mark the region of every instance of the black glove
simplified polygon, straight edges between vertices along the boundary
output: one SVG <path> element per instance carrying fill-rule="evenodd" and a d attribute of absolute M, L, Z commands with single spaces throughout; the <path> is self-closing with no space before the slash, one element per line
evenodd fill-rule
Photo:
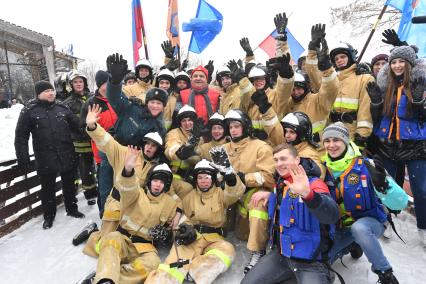
<path fill-rule="evenodd" d="M 196 230 L 195 230 L 194 226 L 193 226 L 189 224 L 183 223 L 181 224 L 180 224 L 175 236 L 175 238 L 177 245 L 188 245 L 194 242 L 197 238 Z"/>
<path fill-rule="evenodd" d="M 294 73 L 292 66 L 290 65 L 290 61 L 291 57 L 289 53 L 287 53 L 279 57 L 272 58 L 267 61 L 267 67 L 270 68 L 278 70 L 279 75 L 283 78 L 287 78 L 288 79 L 292 77 L 293 77 Z"/>
<path fill-rule="evenodd" d="M 361 151 L 364 150 L 365 147 L 367 143 L 368 139 L 368 137 L 364 137 L 359 134 L 360 133 L 355 133 L 354 138 L 354 143 L 359 147 Z"/>
<path fill-rule="evenodd" d="M 111 77 L 110 82 L 115 85 L 119 85 L 127 73 L 127 71 L 128 67 L 127 62 L 123 57 L 123 56 L 117 53 L 116 53 L 109 56 L 108 55 L 107 62 L 106 61 L 108 71 L 111 75 Z"/>
<path fill-rule="evenodd" d="M 371 76 L 372 72 L 368 63 L 362 62 L 356 65 L 355 73 L 356 75 L 369 74 L 370 74 Z"/>
<path fill-rule="evenodd" d="M 144 105 L 143 101 L 137 97 L 135 96 L 132 96 L 128 97 L 129 102 L 131 102 L 133 104 L 140 105 Z"/>
<path fill-rule="evenodd" d="M 233 173 L 225 174 L 223 180 L 224 178 L 225 183 L 229 186 L 234 186 L 238 183 L 237 182 L 236 174 L 232 172 Z"/>
<path fill-rule="evenodd" d="M 332 67 L 332 63 L 331 62 L 329 53 L 328 48 L 327 42 L 325 38 L 324 37 L 321 41 L 321 47 L 322 45 L 321 51 L 318 47 L 316 50 L 318 59 L 318 68 L 320 71 L 324 71 Z"/>
<path fill-rule="evenodd" d="M 287 36 L 286 29 L 288 21 L 288 17 L 287 19 L 286 14 L 284 11 L 284 13 L 278 14 L 275 16 L 274 21 L 276 28 L 277 32 L 279 35 L 276 39 L 283 41 L 287 41 Z"/>
<path fill-rule="evenodd" d="M 379 160 L 375 159 L 374 160 L 374 165 L 370 161 L 366 161 L 366 165 L 372 182 L 376 190 L 381 193 L 386 194 L 387 190 L 389 186 L 388 182 L 386 178 L 387 174 L 385 169 L 383 165 Z"/>
<path fill-rule="evenodd" d="M 168 41 L 164 41 L 161 45 L 162 48 L 166 57 L 169 58 L 173 58 L 174 56 L 174 48 L 170 40 L 166 40 Z"/>
<path fill-rule="evenodd" d="M 176 153 L 176 156 L 181 160 L 185 160 L 197 154 L 195 152 L 194 150 L 196 146 L 196 144 L 190 144 L 188 145 L 184 145 L 179 148 Z"/>
<path fill-rule="evenodd" d="M 173 71 L 179 68 L 180 64 L 178 59 L 172 58 L 165 66 L 165 68 L 170 69 L 168 70 Z"/>
<path fill-rule="evenodd" d="M 381 91 L 379 87 L 376 82 L 372 81 L 374 82 L 369 82 L 366 87 L 368 94 L 372 103 L 375 104 L 379 104 L 383 102 L 383 97 L 382 99 Z"/>
<path fill-rule="evenodd" d="M 268 100 L 268 98 L 264 90 L 258 90 L 252 94 L 251 99 L 258 107 L 261 114 L 263 114 L 267 112 L 268 110 L 272 105 Z"/>
<path fill-rule="evenodd" d="M 256 66 L 256 63 L 250 62 L 245 64 L 245 68 L 244 71 L 246 75 L 248 75 L 251 69 L 255 66 Z"/>
<path fill-rule="evenodd" d="M 237 63 L 240 69 L 244 69 L 243 62 L 241 59 L 238 59 Z"/>
<path fill-rule="evenodd" d="M 211 158 L 214 164 L 224 169 L 232 167 L 227 153 L 225 149 L 221 146 L 215 146 L 217 147 L 212 147 L 209 151 Z"/>
<path fill-rule="evenodd" d="M 398 36 L 395 30 L 391 29 L 386 29 L 382 34 L 383 37 L 382 42 L 395 46 L 404 46 L 408 45 L 406 41 L 401 41 Z"/>
<path fill-rule="evenodd" d="M 183 60 L 183 61 L 181 65 L 181 70 L 186 70 L 186 69 L 188 66 L 188 60 L 187 59 Z"/>
<path fill-rule="evenodd" d="M 198 118 L 194 121 L 192 131 L 191 129 L 192 136 L 189 138 L 188 143 L 189 144 L 197 145 L 199 142 L 201 137 L 205 134 L 204 127 L 204 121 L 202 118 Z"/>
<path fill-rule="evenodd" d="M 239 81 L 246 76 L 245 72 L 241 69 L 235 60 L 230 60 L 227 65 L 231 72 L 232 81 L 238 84 Z"/>
<path fill-rule="evenodd" d="M 245 184 L 245 174 L 241 172 L 237 172 L 237 174 L 240 178 L 243 184 Z"/>
<path fill-rule="evenodd" d="M 148 232 L 149 235 L 154 241 L 159 242 L 163 244 L 167 244 L 171 242 L 173 235 L 171 228 L 160 224 L 150 228 Z"/>
<path fill-rule="evenodd" d="M 412 83 L 412 93 L 413 103 L 418 104 L 419 104 L 423 103 L 424 99 L 424 94 L 426 90 L 426 81 L 424 77 L 418 77 L 420 78 L 416 78 Z"/>
<path fill-rule="evenodd" d="M 246 53 L 246 57 L 250 57 L 254 55 L 248 39 L 248 38 L 245 37 L 240 40 L 240 44 L 242 48 Z"/>
<path fill-rule="evenodd" d="M 204 66 L 208 71 L 208 75 L 207 82 L 210 83 L 211 83 L 212 79 L 212 77 L 214 70 L 214 64 L 213 66 L 214 61 L 213 60 L 209 60 L 208 64 Z"/>
<path fill-rule="evenodd" d="M 75 247 L 76 246 L 82 243 L 88 239 L 93 232 L 98 231 L 98 228 L 96 223 L 91 223 L 87 225 L 86 225 L 82 230 L 73 237 L 72 243 Z"/>
<path fill-rule="evenodd" d="M 320 48 L 320 44 L 323 39 L 324 39 L 326 34 L 325 31 L 325 24 L 315 24 L 317 25 L 313 25 L 311 29 L 311 41 L 309 42 L 308 49 L 311 50 L 316 50 Z"/>

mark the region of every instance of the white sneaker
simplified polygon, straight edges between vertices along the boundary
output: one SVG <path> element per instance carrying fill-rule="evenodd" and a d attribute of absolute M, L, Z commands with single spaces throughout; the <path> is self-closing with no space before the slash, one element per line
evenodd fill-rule
<path fill-rule="evenodd" d="M 426 229 L 418 229 L 419 239 L 420 239 L 420 243 L 425 249 L 426 247 Z"/>

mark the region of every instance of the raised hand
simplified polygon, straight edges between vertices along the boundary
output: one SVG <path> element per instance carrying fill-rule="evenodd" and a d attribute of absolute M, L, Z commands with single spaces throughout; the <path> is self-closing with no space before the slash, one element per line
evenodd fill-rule
<path fill-rule="evenodd" d="M 133 172 L 132 171 L 133 169 L 141 164 L 140 159 L 138 162 L 138 158 L 140 157 L 141 150 L 139 149 L 135 146 L 129 145 L 127 148 L 127 152 L 125 158 L 124 167 L 127 173 Z"/>
<path fill-rule="evenodd" d="M 246 56 L 249 57 L 254 55 L 248 39 L 249 38 L 245 37 L 240 40 L 240 44 L 243 50 L 246 52 Z"/>
<path fill-rule="evenodd" d="M 269 68 L 278 70 L 279 75 L 283 78 L 287 78 L 288 79 L 292 77 L 293 77 L 294 73 L 293 69 L 290 63 L 291 57 L 289 53 L 287 53 L 279 57 L 272 58 L 266 62 L 268 67 Z"/>
<path fill-rule="evenodd" d="M 376 82 L 369 82 L 366 87 L 368 95 L 369 95 L 370 99 L 373 104 L 380 104 L 383 100 L 380 89 Z"/>
<path fill-rule="evenodd" d="M 204 66 L 208 71 L 208 82 L 209 84 L 212 80 L 212 76 L 214 71 L 214 63 L 213 65 L 214 61 L 213 60 L 209 60 L 208 64 Z"/>
<path fill-rule="evenodd" d="M 252 94 L 251 99 L 258 107 L 261 114 L 263 114 L 267 112 L 268 110 L 272 105 L 268 100 L 268 98 L 264 90 L 258 90 Z"/>
<path fill-rule="evenodd" d="M 391 29 L 386 29 L 382 34 L 383 37 L 382 42 L 395 46 L 401 46 L 408 45 L 406 41 L 401 41 L 395 30 Z"/>
<path fill-rule="evenodd" d="M 91 106 L 89 104 L 88 109 L 88 110 L 86 118 L 86 124 L 89 130 L 95 128 L 97 122 L 100 118 L 99 116 L 102 111 L 102 109 L 99 104 L 95 104 Z"/>
<path fill-rule="evenodd" d="M 173 58 L 174 56 L 174 49 L 170 40 L 166 40 L 168 41 L 164 41 L 161 45 L 162 48 L 166 57 L 169 58 Z"/>
<path fill-rule="evenodd" d="M 321 41 L 321 49 L 319 49 L 319 47 L 316 49 L 318 61 L 318 68 L 320 71 L 324 71 L 330 68 L 332 65 L 330 58 L 327 41 L 326 40 L 324 37 Z"/>
<path fill-rule="evenodd" d="M 288 18 L 286 17 L 286 13 L 284 12 L 285 13 L 280 13 L 275 16 L 274 18 L 274 22 L 276 27 L 277 33 L 283 36 L 285 38 L 281 38 L 281 40 L 286 41 L 287 39 L 286 33 L 286 29 L 288 22 Z"/>
<path fill-rule="evenodd" d="M 188 66 L 188 60 L 187 59 L 183 60 L 183 61 L 181 65 L 181 70 L 186 70 L 186 69 Z"/>
<path fill-rule="evenodd" d="M 180 64 L 178 59 L 172 58 L 171 58 L 169 62 L 165 65 L 165 68 L 170 69 L 168 70 L 173 71 L 177 69 L 178 69 Z"/>
<path fill-rule="evenodd" d="M 313 25 L 311 29 L 311 40 L 308 46 L 309 50 L 316 50 L 320 48 L 320 44 L 322 40 L 323 39 L 324 39 L 326 34 L 325 31 L 325 24 L 315 24 L 317 25 Z"/>
<path fill-rule="evenodd" d="M 243 69 L 239 67 L 238 63 L 234 60 L 230 60 L 227 65 L 231 72 L 231 75 L 233 82 L 238 84 L 241 79 L 245 77 L 246 77 L 246 75 Z"/>
<path fill-rule="evenodd" d="M 123 57 L 123 56 L 117 53 L 108 56 L 107 61 L 107 68 L 110 74 L 111 74 L 111 78 L 110 80 L 112 84 L 116 85 L 120 84 L 124 77 L 127 73 L 128 67 L 127 62 Z"/>
<path fill-rule="evenodd" d="M 310 189 L 309 180 L 304 169 L 301 165 L 290 165 L 289 167 L 291 176 L 293 181 L 291 184 L 290 182 L 286 180 L 284 181 L 287 186 L 289 186 L 290 191 L 295 194 L 297 194 L 303 197 L 305 197 L 310 193 Z"/>
<path fill-rule="evenodd" d="M 231 167 L 231 164 L 227 153 L 225 149 L 221 146 L 214 146 L 216 147 L 212 147 L 209 152 L 213 162 L 215 164 L 222 167 L 227 168 Z"/>

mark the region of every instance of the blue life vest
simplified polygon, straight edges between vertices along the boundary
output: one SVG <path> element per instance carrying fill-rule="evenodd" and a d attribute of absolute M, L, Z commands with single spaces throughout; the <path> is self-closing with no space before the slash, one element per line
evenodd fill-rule
<path fill-rule="evenodd" d="M 331 196 L 334 198 L 339 206 L 344 205 L 344 209 L 355 221 L 363 217 L 372 217 L 383 223 L 387 218 L 383 206 L 380 202 L 375 193 L 374 187 L 369 176 L 369 172 L 364 162 L 364 158 L 354 158 L 354 160 L 350 166 L 340 175 L 338 184 L 334 184 L 334 179 L 329 168 L 327 171 L 325 181 L 329 188 Z"/>
<path fill-rule="evenodd" d="M 402 87 L 399 87 L 397 93 L 397 105 L 396 109 L 393 114 L 392 118 L 386 117 L 388 116 L 383 116 L 380 123 L 373 130 L 375 135 L 380 138 L 389 139 L 391 128 L 396 132 L 396 136 L 397 140 L 426 140 L 426 129 L 425 125 L 420 123 L 415 115 L 411 119 L 407 113 L 407 108 L 408 98 L 405 93 Z M 396 116 L 394 124 L 397 124 L 392 126 L 392 121 L 394 116 Z M 395 104 L 393 104 L 393 108 L 395 109 Z"/>
<path fill-rule="evenodd" d="M 280 245 L 282 255 L 287 257 L 308 260 L 323 260 L 321 248 L 321 230 L 328 230 L 329 241 L 334 234 L 334 226 L 326 225 L 321 225 L 318 220 L 311 212 L 299 195 L 293 195 L 288 188 L 284 188 L 283 195 L 279 211 Z M 270 227 L 270 235 L 272 239 L 275 220 L 277 197 L 277 193 L 276 190 L 269 196 L 268 210 L 269 219 L 272 220 Z M 311 183 L 319 178 L 310 178 L 309 181 Z M 284 185 L 277 183 L 276 188 Z"/>

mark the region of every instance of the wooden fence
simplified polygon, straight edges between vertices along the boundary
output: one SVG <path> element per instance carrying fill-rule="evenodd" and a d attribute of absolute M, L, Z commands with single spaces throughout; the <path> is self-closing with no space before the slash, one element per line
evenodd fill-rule
<path fill-rule="evenodd" d="M 32 157 L 28 173 L 24 176 L 18 169 L 16 160 L 5 161 L 0 163 L 0 237 L 1 237 L 15 230 L 31 219 L 42 214 L 42 209 L 40 201 L 40 187 L 39 189 L 40 182 L 37 174 L 34 175 L 30 174 L 35 172 L 35 162 Z M 62 192 L 56 196 L 57 205 L 62 202 Z M 56 192 L 61 191 L 61 181 L 56 181 Z"/>

